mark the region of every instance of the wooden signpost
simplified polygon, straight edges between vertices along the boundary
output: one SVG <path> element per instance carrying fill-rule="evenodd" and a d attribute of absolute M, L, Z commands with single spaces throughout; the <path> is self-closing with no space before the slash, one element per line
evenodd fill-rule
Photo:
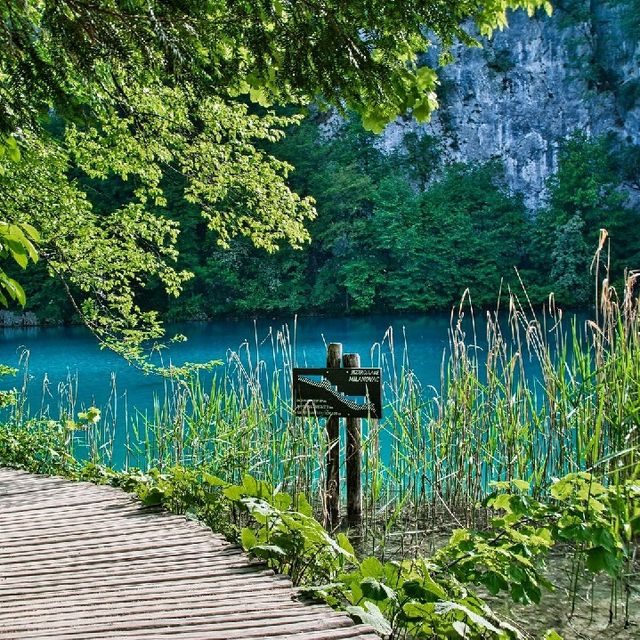
<path fill-rule="evenodd" d="M 293 368 L 293 399 L 295 415 L 306 417 L 325 417 L 328 445 L 326 460 L 326 525 L 334 530 L 340 523 L 339 507 L 340 501 L 340 435 L 339 426 L 341 417 L 346 418 L 346 470 L 347 492 L 347 519 L 350 527 L 360 527 L 362 519 L 362 499 L 361 476 L 362 471 L 361 428 L 361 419 L 379 419 L 382 414 L 381 370 L 377 368 L 361 368 L 359 354 L 342 354 L 342 344 L 330 343 L 327 350 L 326 368 Z"/>

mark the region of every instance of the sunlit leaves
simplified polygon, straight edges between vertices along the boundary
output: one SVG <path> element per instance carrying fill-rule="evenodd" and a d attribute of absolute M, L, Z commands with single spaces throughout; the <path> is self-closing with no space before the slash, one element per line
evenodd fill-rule
<path fill-rule="evenodd" d="M 221 246 L 228 247 L 235 236 L 246 236 L 258 247 L 272 252 L 285 243 L 298 248 L 310 239 L 304 224 L 314 217 L 313 200 L 293 194 L 286 181 L 292 167 L 265 152 L 262 144 L 280 139 L 282 129 L 294 121 L 263 110 L 274 104 L 317 102 L 359 112 L 365 128 L 378 132 L 398 115 L 409 113 L 425 122 L 436 107 L 437 72 L 418 63 L 418 56 L 438 40 L 445 54 L 455 39 L 467 45 L 478 44 L 471 31 L 487 34 L 505 25 L 507 9 L 522 7 L 533 12 L 544 0 L 447 1 L 432 3 L 404 0 L 392 3 L 373 0 L 359 3 L 215 0 L 202 3 L 135 2 L 102 4 L 44 0 L 37 3 L 5 3 L 0 11 L 4 28 L 0 33 L 0 168 L 7 197 L 0 205 L 0 220 L 32 224 L 43 233 L 40 251 L 51 271 L 63 277 L 76 308 L 103 343 L 132 358 L 140 358 L 142 341 L 163 336 L 155 313 L 144 308 L 143 291 L 150 281 L 159 281 L 169 296 L 178 295 L 190 274 L 175 269 L 177 228 L 160 211 L 167 203 L 162 180 L 175 171 L 185 179 L 184 200 L 198 207 Z M 98 181 L 115 176 L 132 185 L 132 196 L 109 211 L 96 212 L 76 180 L 77 176 Z M 20 241 L 10 240 L 4 246 L 21 267 L 34 258 Z M 24 305 L 24 293 L 17 282 L 5 277 L 0 284 L 9 297 Z M 42 124 L 52 116 L 64 118 L 66 130 L 55 136 Z"/>
<path fill-rule="evenodd" d="M 264 482 L 245 474 L 241 485 L 228 484 L 222 488 L 223 496 L 249 515 L 252 526 L 243 528 L 240 535 L 243 546 L 249 553 L 266 561 L 278 571 L 290 575 L 294 584 L 324 583 L 334 580 L 339 572 L 355 561 L 354 550 L 344 534 L 333 539 L 312 515 L 306 501 L 301 495 L 294 500 Z M 298 508 L 293 508 L 294 502 Z"/>
<path fill-rule="evenodd" d="M 144 337 L 158 337 L 162 334 L 154 313 L 141 311 L 135 293 L 150 277 L 158 276 L 170 293 L 177 293 L 187 275 L 176 272 L 169 264 L 176 256 L 174 245 L 177 237 L 176 224 L 146 210 L 141 203 L 129 203 L 103 216 L 94 212 L 84 192 L 67 178 L 71 165 L 68 151 L 59 145 L 41 143 L 32 137 L 27 137 L 21 161 L 7 169 L 7 173 L 0 177 L 0 186 L 6 197 L 0 203 L 1 218 L 15 220 L 24 232 L 22 237 L 11 224 L 4 227 L 12 242 L 7 249 L 24 262 L 24 257 L 34 258 L 32 247 L 24 245 L 24 255 L 19 253 L 14 242 L 38 238 L 38 249 L 52 272 L 61 277 L 79 294 L 78 304 L 85 320 L 104 342 L 133 357 L 139 353 L 139 346 Z"/>
<path fill-rule="evenodd" d="M 346 611 L 356 618 L 361 622 L 370 626 L 383 636 L 391 635 L 392 628 L 389 622 L 384 616 L 376 604 L 372 602 L 365 602 L 363 606 L 350 606 L 346 607 Z"/>
<path fill-rule="evenodd" d="M 186 89 L 159 87 L 153 91 L 131 92 L 131 102 L 144 117 L 125 117 L 115 111 L 104 114 L 94 126 L 67 125 L 63 142 L 43 144 L 31 136 L 26 136 L 23 162 L 8 167 L 4 180 L 9 197 L 0 207 L 7 219 L 28 220 L 41 230 L 44 255 L 52 271 L 66 279 L 75 292 L 83 318 L 105 344 L 132 358 L 139 358 L 143 339 L 163 336 L 155 313 L 143 310 L 139 300 L 143 289 L 151 279 L 158 279 L 169 295 L 177 296 L 190 273 L 176 270 L 178 225 L 157 211 L 165 204 L 162 180 L 167 171 L 181 172 L 185 179 L 184 199 L 200 206 L 211 230 L 217 234 L 219 243 L 225 245 L 236 235 L 248 236 L 257 246 L 273 251 L 282 243 L 298 246 L 309 238 L 303 223 L 314 215 L 313 202 L 290 191 L 285 179 L 292 168 L 255 146 L 260 140 L 275 141 L 282 136 L 281 128 L 296 120 L 272 115 L 259 116 L 250 114 L 246 106 L 213 98 L 197 99 Z M 132 184 L 132 197 L 109 212 L 95 212 L 79 183 L 68 181 L 68 172 L 75 167 L 97 182 L 115 175 Z M 22 265 L 32 252 L 9 237 L 17 261 Z M 15 295 L 23 302 L 22 289 L 16 289 Z"/>
<path fill-rule="evenodd" d="M 0 220 L 0 258 L 10 258 L 14 261 L 24 270 L 30 262 L 38 262 L 38 252 L 34 244 L 40 240 L 40 235 L 33 226 L 28 223 L 13 224 Z M 17 281 L 6 274 L 4 270 L 0 269 L 0 304 L 7 306 L 10 299 L 24 307 L 26 298 L 23 288 Z"/>
<path fill-rule="evenodd" d="M 266 107 L 277 102 L 308 101 L 316 96 L 333 105 L 344 105 L 360 113 L 372 127 L 414 108 L 425 119 L 435 102 L 424 97 L 435 89 L 432 81 L 425 87 L 423 73 L 416 64 L 416 57 L 430 48 L 434 38 L 446 52 L 455 39 L 467 45 L 477 45 L 476 35 L 485 36 L 506 26 L 509 9 L 523 8 L 531 15 L 542 5 L 548 13 L 551 5 L 544 0 L 494 0 L 487 2 L 451 0 L 424 4 L 415 0 L 336 3 L 323 0 L 313 3 L 263 0 L 252 3 L 229 0 L 214 0 L 204 3 L 119 3 L 106 12 L 97 5 L 44 1 L 35 12 L 30 4 L 13 6 L 4 17 L 8 27 L 1 37 L 0 73 L 13 74 L 16 91 L 6 96 L 8 108 L 0 116 L 0 130 L 8 131 L 57 102 L 57 107 L 75 115 L 83 104 L 97 111 L 115 99 L 125 102 L 122 77 L 129 78 L 128 83 L 153 82 L 169 76 L 194 85 L 201 96 L 214 90 L 218 95 L 247 95 L 252 102 Z"/>
<path fill-rule="evenodd" d="M 17 142 L 14 136 L 10 135 L 2 139 L 0 137 L 0 158 L 6 155 L 8 159 L 12 162 L 19 162 L 21 155 L 20 150 Z"/>

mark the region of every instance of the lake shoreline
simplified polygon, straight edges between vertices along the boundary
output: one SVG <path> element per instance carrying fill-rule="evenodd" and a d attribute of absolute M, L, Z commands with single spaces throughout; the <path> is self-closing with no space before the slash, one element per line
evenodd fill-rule
<path fill-rule="evenodd" d="M 373 309 L 375 310 L 339 312 L 335 309 L 324 312 L 313 310 L 282 312 L 276 314 L 257 312 L 242 314 L 229 314 L 225 313 L 186 318 L 160 318 L 166 328 L 175 325 L 194 325 L 219 321 L 241 322 L 246 321 L 289 323 L 298 319 L 331 318 L 360 319 L 372 317 L 387 316 L 402 318 L 439 317 L 444 316 L 456 318 L 460 307 L 459 303 L 447 307 L 419 310 Z M 80 321 L 63 321 L 55 322 L 39 317 L 36 311 L 18 311 L 0 310 L 0 328 L 37 327 L 79 327 L 85 325 Z M 582 307 L 563 307 L 563 313 L 582 315 L 587 314 L 594 310 L 593 304 Z M 496 307 L 475 307 L 472 303 L 471 307 L 476 318 L 485 317 L 487 313 L 494 314 Z M 533 311 L 537 314 L 543 312 L 543 306 L 533 304 Z M 462 309 L 467 314 L 471 308 L 466 302 Z M 505 313 L 503 308 L 500 313 Z"/>

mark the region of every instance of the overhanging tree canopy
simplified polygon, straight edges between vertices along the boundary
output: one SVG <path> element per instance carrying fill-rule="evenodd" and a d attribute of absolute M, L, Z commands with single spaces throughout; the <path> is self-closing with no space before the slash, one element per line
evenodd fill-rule
<path fill-rule="evenodd" d="M 136 356 L 141 339 L 163 334 L 154 312 L 142 311 L 136 301 L 149 277 L 160 278 L 169 293 L 177 295 L 188 274 L 174 270 L 176 226 L 163 216 L 162 178 L 168 171 L 183 174 L 185 200 L 199 205 L 207 222 L 223 243 L 241 233 L 269 251 L 283 241 L 296 245 L 308 240 L 304 224 L 314 213 L 312 201 L 290 192 L 285 180 L 291 167 L 259 149 L 259 142 L 280 138 L 282 129 L 300 116 L 279 116 L 268 109 L 275 104 L 317 102 L 359 112 L 366 127 L 376 132 L 397 115 L 407 112 L 424 121 L 436 107 L 436 70 L 417 64 L 417 56 L 438 40 L 445 58 L 454 39 L 473 45 L 471 30 L 485 36 L 506 25 L 506 10 L 521 7 L 532 13 L 540 6 L 551 7 L 543 0 L 351 0 L 25 0 L 0 2 L 0 131 L 6 152 L 0 158 L 0 220 L 34 226 L 41 234 L 37 248 L 53 272 L 81 293 L 79 302 L 84 319 L 104 343 Z M 95 212 L 80 177 L 102 180 L 114 174 L 134 185 L 126 201 L 109 213 Z M 52 132 L 51 117 L 64 119 L 63 132 Z M 16 141 L 22 157 L 16 162 Z"/>

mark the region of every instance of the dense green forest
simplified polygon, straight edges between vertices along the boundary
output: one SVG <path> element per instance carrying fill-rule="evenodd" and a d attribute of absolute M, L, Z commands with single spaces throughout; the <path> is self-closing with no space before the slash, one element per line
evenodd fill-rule
<path fill-rule="evenodd" d="M 288 179 L 295 192 L 315 197 L 318 216 L 308 225 L 312 240 L 300 250 L 285 246 L 272 253 L 255 247 L 249 239 L 237 237 L 224 249 L 196 208 L 183 201 L 184 180 L 177 174 L 164 175 L 167 206 L 157 212 L 180 222 L 179 267 L 195 273 L 180 298 L 168 297 L 160 284 L 148 286 L 143 297 L 149 308 L 160 309 L 167 320 L 174 321 L 229 315 L 293 313 L 357 313 L 373 311 L 421 312 L 449 308 L 468 287 L 476 306 L 493 305 L 501 286 L 519 287 L 520 276 L 533 302 L 541 302 L 552 290 L 561 304 L 578 308 L 592 299 L 590 265 L 602 227 L 610 234 L 612 279 L 621 280 L 625 269 L 640 266 L 640 231 L 636 212 L 619 186 L 640 183 L 640 150 L 610 138 L 589 139 L 576 132 L 560 151 L 558 173 L 548 181 L 548 205 L 535 213 L 527 212 L 518 196 L 507 191 L 500 162 L 478 165 L 443 165 L 437 138 L 409 133 L 401 150 L 389 154 L 378 149 L 374 137 L 353 120 L 328 136 L 320 126 L 326 115 L 315 113 L 290 131 L 282 141 L 270 145 L 269 152 L 295 166 Z M 45 322 L 73 322 L 74 312 L 58 282 L 47 277 L 44 266 L 36 265 L 22 275 L 30 308 Z M 136 187 L 135 181 L 91 181 L 81 175 L 96 211 L 107 211 L 127 200 Z"/>

